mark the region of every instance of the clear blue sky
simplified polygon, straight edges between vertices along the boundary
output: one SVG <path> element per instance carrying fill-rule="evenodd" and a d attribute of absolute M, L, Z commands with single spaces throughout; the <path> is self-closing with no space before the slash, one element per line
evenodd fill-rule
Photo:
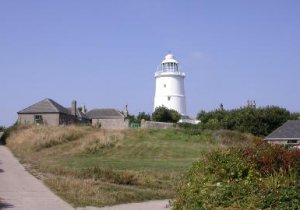
<path fill-rule="evenodd" d="M 0 68 L 1 78 L 0 125 L 11 125 L 17 118 L 16 112 L 45 98 L 51 98 L 65 106 L 70 106 L 72 100 L 76 99 L 79 105 L 85 104 L 89 108 L 113 107 L 122 110 L 126 102 L 132 115 L 141 111 L 152 112 L 154 92 L 154 72 L 166 53 L 171 50 L 186 73 L 185 88 L 187 99 L 187 113 L 193 117 L 201 110 L 211 110 L 217 108 L 221 102 L 226 109 L 244 106 L 248 99 L 256 100 L 258 106 L 277 105 L 293 111 L 300 111 L 300 0 L 191 0 L 187 1 L 177 0 L 91 0 L 87 1 L 65 0 L 37 1 L 27 0 L 1 0 L 0 5 Z"/>

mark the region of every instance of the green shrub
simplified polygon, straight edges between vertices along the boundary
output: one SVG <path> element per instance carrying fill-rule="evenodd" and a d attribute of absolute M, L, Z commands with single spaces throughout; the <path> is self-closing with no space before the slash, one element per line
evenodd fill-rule
<path fill-rule="evenodd" d="M 185 209 L 260 209 L 300 209 L 300 180 L 300 150 L 291 150 L 282 146 L 274 146 L 262 143 L 252 145 L 242 148 L 231 148 L 226 151 L 215 151 L 208 155 L 206 159 L 195 163 L 189 171 L 183 178 L 179 185 L 173 206 L 174 210 Z"/>
<path fill-rule="evenodd" d="M 294 120 L 299 119 L 299 113 L 291 113 L 286 109 L 275 106 L 268 106 L 264 107 L 255 108 L 251 107 L 243 107 L 236 109 L 229 110 L 219 109 L 212 111 L 207 112 L 203 111 L 198 113 L 197 119 L 201 120 L 200 126 L 204 129 L 211 129 L 213 130 L 218 129 L 222 129 L 237 130 L 241 132 L 245 132 L 260 136 L 265 136 L 280 126 L 288 120 Z"/>
<path fill-rule="evenodd" d="M 278 173 L 275 175 L 270 176 L 265 179 L 266 186 L 265 189 L 265 200 L 264 200 L 262 208 L 265 209 L 299 209 L 300 207 L 300 187 L 299 182 L 295 181 L 298 178 L 296 178 L 294 173 L 289 173 L 288 176 L 284 173 Z"/>
<path fill-rule="evenodd" d="M 198 125 L 187 123 L 179 123 L 178 122 L 177 127 L 181 129 L 180 131 L 186 134 L 193 135 L 200 135 L 203 131 L 203 129 L 197 124 Z"/>
<path fill-rule="evenodd" d="M 179 120 L 181 116 L 177 111 L 170 109 L 167 108 L 163 106 L 159 107 L 158 106 L 152 114 L 152 119 L 155 121 L 160 122 L 164 122 L 177 123 Z"/>

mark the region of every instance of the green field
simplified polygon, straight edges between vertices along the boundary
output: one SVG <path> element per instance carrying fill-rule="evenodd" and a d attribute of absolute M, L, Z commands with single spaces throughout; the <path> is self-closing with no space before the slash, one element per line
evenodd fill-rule
<path fill-rule="evenodd" d="M 135 129 L 123 131 L 109 131 L 94 129 L 86 127 L 73 127 L 55 128 L 39 126 L 33 127 L 20 128 L 12 132 L 7 141 L 8 146 L 30 170 L 33 174 L 40 178 L 55 192 L 74 206 L 100 206 L 156 199 L 173 198 L 177 184 L 182 176 L 191 166 L 193 162 L 202 158 L 209 152 L 216 149 L 224 149 L 231 145 L 246 144 L 253 136 L 230 131 L 206 131 L 198 132 L 180 129 L 160 130 L 151 130 Z"/>

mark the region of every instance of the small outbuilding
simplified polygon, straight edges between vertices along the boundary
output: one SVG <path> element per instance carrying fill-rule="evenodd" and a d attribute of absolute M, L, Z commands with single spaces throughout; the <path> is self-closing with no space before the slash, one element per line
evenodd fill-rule
<path fill-rule="evenodd" d="M 87 112 L 86 114 L 88 118 L 92 120 L 92 125 L 95 127 L 100 127 L 106 129 L 125 129 L 129 127 L 129 122 L 126 118 L 124 114 L 114 109 L 108 108 L 104 108 L 102 109 L 93 109 Z"/>
<path fill-rule="evenodd" d="M 293 146 L 298 147 L 300 146 L 300 120 L 289 120 L 281 126 L 275 130 L 264 139 L 266 141 L 269 143 L 276 144 L 284 144 Z"/>

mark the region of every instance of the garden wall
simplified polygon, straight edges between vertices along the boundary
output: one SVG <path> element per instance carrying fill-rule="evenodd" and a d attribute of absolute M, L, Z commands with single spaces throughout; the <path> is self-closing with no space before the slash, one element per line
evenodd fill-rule
<path fill-rule="evenodd" d="M 152 129 L 163 129 L 172 128 L 176 125 L 173 123 L 158 122 L 150 121 L 146 121 L 142 120 L 141 123 L 141 128 Z"/>

